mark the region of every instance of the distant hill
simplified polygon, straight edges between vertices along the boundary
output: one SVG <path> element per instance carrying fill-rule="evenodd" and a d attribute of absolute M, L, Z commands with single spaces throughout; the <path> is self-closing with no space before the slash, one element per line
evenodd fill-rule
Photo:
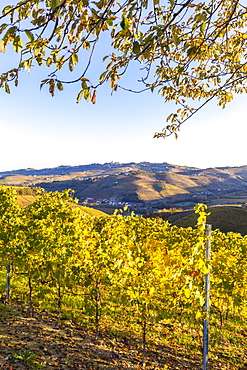
<path fill-rule="evenodd" d="M 207 218 L 207 223 L 212 225 L 213 230 L 218 229 L 224 232 L 235 232 L 239 233 L 243 235 L 247 235 L 247 210 L 240 207 L 230 206 L 215 206 L 213 207 L 208 207 L 207 212 L 211 214 Z M 192 210 L 185 211 L 164 211 L 154 212 L 147 215 L 144 217 L 159 217 L 170 222 L 171 224 L 176 225 L 180 227 L 194 227 L 196 224 L 198 215 Z"/>
<path fill-rule="evenodd" d="M 7 185 L 41 187 L 48 191 L 61 190 L 70 188 L 74 190 L 76 196 L 81 202 L 87 199 L 100 203 L 105 201 L 118 203 L 125 202 L 148 209 L 176 208 L 191 208 L 196 203 L 201 202 L 209 205 L 240 204 L 247 202 L 247 166 L 214 168 L 202 169 L 165 163 L 152 163 L 146 162 L 136 163 L 132 162 L 123 164 L 116 162 L 111 163 L 74 166 L 63 166 L 38 170 L 34 169 L 23 169 L 12 171 L 0 172 L 0 184 Z"/>
<path fill-rule="evenodd" d="M 74 173 L 80 173 L 89 172 L 110 174 L 115 171 L 119 172 L 119 170 L 141 170 L 155 172 L 163 170 L 167 170 L 169 168 L 175 168 L 176 166 L 166 163 L 152 163 L 146 162 L 136 163 L 132 162 L 128 163 L 111 162 L 109 163 L 101 164 L 95 163 L 95 164 L 72 166 L 61 166 L 53 168 L 37 169 L 32 168 L 22 169 L 10 171 L 0 172 L 0 176 L 3 177 L 15 175 L 32 176 L 46 176 L 50 175 L 54 176 L 58 176 L 70 175 Z"/>

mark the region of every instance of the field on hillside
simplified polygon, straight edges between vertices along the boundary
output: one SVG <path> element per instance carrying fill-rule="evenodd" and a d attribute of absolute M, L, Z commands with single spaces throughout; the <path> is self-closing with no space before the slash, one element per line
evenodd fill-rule
<path fill-rule="evenodd" d="M 38 198 L 39 196 L 37 192 L 40 190 L 38 188 L 20 187 L 13 187 L 17 192 L 17 201 L 21 208 L 24 208 L 35 202 Z M 78 208 L 85 214 L 87 214 L 93 216 L 101 216 L 105 214 L 103 211 L 95 209 L 91 207 L 88 207 L 77 204 L 72 205 Z"/>
<path fill-rule="evenodd" d="M 208 207 L 207 211 L 208 215 L 207 218 L 207 222 L 212 225 L 213 229 L 218 229 L 223 232 L 234 232 L 239 233 L 243 235 L 247 235 L 247 209 L 242 208 L 237 206 L 225 206 L 217 205 L 219 206 Z M 167 210 L 161 211 L 148 213 L 145 217 L 155 217 L 153 218 L 159 217 L 170 222 L 171 224 L 176 225 L 180 227 L 193 227 L 196 223 L 196 216 L 193 210 L 173 210 L 171 211 Z"/>

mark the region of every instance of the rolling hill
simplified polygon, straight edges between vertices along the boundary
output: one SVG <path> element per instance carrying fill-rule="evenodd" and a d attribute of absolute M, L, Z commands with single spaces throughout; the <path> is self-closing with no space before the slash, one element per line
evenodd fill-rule
<path fill-rule="evenodd" d="M 0 172 L 0 184 L 7 185 L 41 187 L 48 191 L 61 190 L 70 188 L 76 191 L 75 196 L 82 202 L 89 199 L 98 203 L 107 202 L 120 203 L 126 202 L 136 207 L 158 209 L 175 207 L 180 208 L 190 208 L 196 203 L 201 202 L 209 205 L 242 204 L 247 202 L 247 166 L 202 169 L 191 167 L 181 166 L 165 163 L 152 163 L 146 162 L 136 163 L 132 162 L 123 164 L 113 162 L 102 164 L 94 164 L 78 166 L 62 166 L 40 170 L 32 169 L 23 169 L 15 171 Z"/>

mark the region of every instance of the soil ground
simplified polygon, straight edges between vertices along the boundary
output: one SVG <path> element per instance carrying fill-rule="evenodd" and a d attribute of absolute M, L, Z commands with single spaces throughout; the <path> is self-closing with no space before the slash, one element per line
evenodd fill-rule
<path fill-rule="evenodd" d="M 0 368 L 8 370 L 47 369 L 69 369 L 102 370 L 133 369 L 157 370 L 174 369 L 187 370 L 200 369 L 201 358 L 186 358 L 175 349 L 156 345 L 149 348 L 144 351 L 135 338 L 129 338 L 122 336 L 120 340 L 105 332 L 101 333 L 97 339 L 95 333 L 89 329 L 80 327 L 68 322 L 61 324 L 60 328 L 57 327 L 57 321 L 55 317 L 47 314 L 35 313 L 34 317 L 30 317 L 29 312 L 18 305 L 12 306 L 5 305 L 6 309 L 1 308 L 0 329 Z"/>

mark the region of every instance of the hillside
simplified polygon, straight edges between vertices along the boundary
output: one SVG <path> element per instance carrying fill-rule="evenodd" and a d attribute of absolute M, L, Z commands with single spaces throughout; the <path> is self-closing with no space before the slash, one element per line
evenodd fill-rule
<path fill-rule="evenodd" d="M 18 193 L 17 197 L 17 201 L 19 205 L 23 208 L 34 202 L 37 198 L 38 196 L 36 190 L 39 190 L 35 188 L 28 188 L 16 187 L 17 193 Z M 99 210 L 89 207 L 87 207 L 75 204 L 75 206 L 80 208 L 81 209 L 83 213 L 93 216 L 101 216 L 105 214 L 105 213 Z"/>
<path fill-rule="evenodd" d="M 78 166 L 64 166 L 39 170 L 31 169 L 26 169 L 14 171 L 0 172 L 0 185 L 30 186 L 41 187 L 48 191 L 71 189 L 75 190 L 75 195 L 82 202 L 89 198 L 99 204 L 112 202 L 121 205 L 126 202 L 135 207 L 146 206 L 143 208 L 159 209 L 173 207 L 179 207 L 186 208 L 191 207 L 196 203 L 201 202 L 209 205 L 226 204 L 242 204 L 247 201 L 247 166 L 201 169 L 164 163 L 154 163 L 142 162 L 140 163 L 128 163 L 124 164 L 116 163 L 95 164 Z"/>
<path fill-rule="evenodd" d="M 223 232 L 234 232 L 239 233 L 243 235 L 247 235 L 247 210 L 240 207 L 232 206 L 215 206 L 207 208 L 207 213 L 210 213 L 207 219 L 207 223 L 212 225 L 212 228 L 221 230 Z M 144 217 L 160 217 L 165 220 L 169 221 L 171 224 L 176 225 L 180 227 L 194 227 L 196 224 L 197 216 L 192 209 L 185 211 L 175 211 L 171 212 L 167 211 L 161 211 L 150 213 Z"/>

